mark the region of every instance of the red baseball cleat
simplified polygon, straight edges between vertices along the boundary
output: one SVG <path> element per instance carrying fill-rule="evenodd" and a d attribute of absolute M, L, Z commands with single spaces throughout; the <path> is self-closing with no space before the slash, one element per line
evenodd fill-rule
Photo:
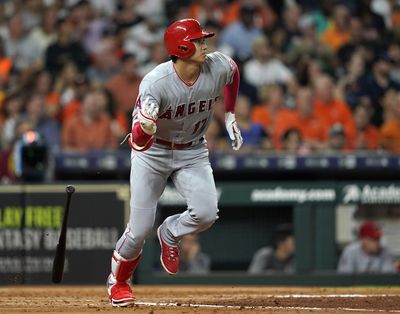
<path fill-rule="evenodd" d="M 131 290 L 130 285 L 126 282 L 118 282 L 112 286 L 109 290 L 109 296 L 112 306 L 117 307 L 126 307 L 134 304 L 134 303 L 136 299 Z"/>
<path fill-rule="evenodd" d="M 117 307 L 125 307 L 133 304 L 136 299 L 132 292 L 129 282 L 140 260 L 141 254 L 136 258 L 132 260 L 128 260 L 119 255 L 118 251 L 114 251 L 112 256 L 111 263 L 111 272 L 107 280 L 107 289 L 112 306 Z"/>
<path fill-rule="evenodd" d="M 166 272 L 171 275 L 175 275 L 178 271 L 179 267 L 179 250 L 177 246 L 170 246 L 168 245 L 162 240 L 160 230 L 161 226 L 157 228 L 157 233 L 159 240 L 161 248 L 161 252 L 160 259 L 162 265 Z"/>

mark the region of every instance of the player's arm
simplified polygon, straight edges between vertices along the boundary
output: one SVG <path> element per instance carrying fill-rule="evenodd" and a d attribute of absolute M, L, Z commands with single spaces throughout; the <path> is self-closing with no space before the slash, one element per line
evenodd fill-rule
<path fill-rule="evenodd" d="M 231 80 L 224 88 L 224 94 L 225 116 L 225 120 L 226 128 L 228 132 L 229 136 L 232 141 L 232 146 L 234 150 L 239 150 L 243 143 L 241 133 L 237 125 L 234 112 L 239 89 L 240 77 L 238 68 L 236 64 L 233 60 L 229 60 L 230 68 L 232 72 L 231 76 Z"/>
<path fill-rule="evenodd" d="M 148 149 L 152 146 L 157 128 L 156 124 L 158 116 L 158 112 L 159 108 L 157 104 L 149 99 L 151 98 L 147 98 L 141 103 L 139 97 L 139 105 L 133 117 L 132 130 L 131 135 L 128 140 L 128 142 L 131 148 L 137 151 L 144 151 Z"/>

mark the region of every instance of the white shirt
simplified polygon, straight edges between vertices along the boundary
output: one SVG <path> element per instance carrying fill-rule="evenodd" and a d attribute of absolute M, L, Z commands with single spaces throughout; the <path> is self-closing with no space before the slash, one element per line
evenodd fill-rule
<path fill-rule="evenodd" d="M 252 59 L 245 63 L 244 68 L 244 77 L 246 81 L 256 87 L 259 87 L 264 85 L 271 84 L 287 83 L 291 78 L 292 80 L 293 75 L 289 68 L 283 64 L 280 60 L 276 59 L 272 59 L 264 63 L 262 63 L 256 59 Z"/>

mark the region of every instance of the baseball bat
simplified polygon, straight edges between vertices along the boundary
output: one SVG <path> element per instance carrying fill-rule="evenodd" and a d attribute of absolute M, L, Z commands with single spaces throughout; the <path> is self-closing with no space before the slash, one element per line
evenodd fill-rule
<path fill-rule="evenodd" d="M 72 195 L 75 191 L 75 187 L 69 184 L 66 188 L 67 197 L 64 215 L 58 243 L 56 249 L 55 255 L 53 263 L 52 276 L 52 283 L 60 283 L 62 279 L 63 275 L 64 265 L 65 260 L 66 242 L 67 224 L 68 218 L 71 199 Z"/>

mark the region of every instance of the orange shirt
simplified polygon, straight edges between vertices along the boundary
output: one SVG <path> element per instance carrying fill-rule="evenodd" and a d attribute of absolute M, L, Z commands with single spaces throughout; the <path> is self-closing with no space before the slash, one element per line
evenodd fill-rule
<path fill-rule="evenodd" d="M 400 153 L 400 120 L 394 119 L 396 118 L 391 118 L 381 126 L 380 133 L 380 141 L 383 148 L 389 151 L 397 153 Z"/>
<path fill-rule="evenodd" d="M 63 122 L 64 123 L 79 112 L 81 103 L 79 100 L 75 99 L 72 100 L 66 104 L 62 111 L 61 115 L 61 119 Z"/>
<path fill-rule="evenodd" d="M 299 129 L 299 125 L 294 111 L 283 109 L 277 114 L 275 119 L 274 122 L 272 132 L 272 137 L 274 144 L 276 148 L 282 148 L 282 143 L 281 139 L 283 134 L 289 129 L 291 128 L 295 128 Z"/>
<path fill-rule="evenodd" d="M 6 82 L 7 81 L 8 81 L 11 70 L 12 69 L 13 61 L 11 58 L 3 57 L 4 58 L 0 58 L 0 76 L 2 76 Z"/>
<path fill-rule="evenodd" d="M 116 102 L 118 111 L 126 112 L 130 113 L 133 109 L 138 95 L 139 87 L 141 81 L 140 77 L 134 80 L 128 80 L 125 76 L 121 74 L 117 74 L 110 79 L 106 84 L 106 88 L 111 92 Z"/>
<path fill-rule="evenodd" d="M 314 103 L 314 110 L 316 117 L 321 120 L 325 129 L 325 135 L 327 139 L 330 127 L 336 123 L 339 123 L 343 125 L 348 141 L 353 142 L 356 136 L 356 129 L 354 121 L 350 110 L 347 104 L 340 100 L 335 100 L 328 104 L 321 103 L 317 98 Z"/>
<path fill-rule="evenodd" d="M 325 128 L 323 124 L 323 121 L 314 114 L 309 117 L 303 118 L 305 117 L 301 117 L 296 111 L 296 115 L 298 120 L 299 128 L 304 140 L 314 141 L 318 141 L 322 142 L 326 140 Z"/>
<path fill-rule="evenodd" d="M 308 141 L 317 141 L 321 142 L 326 139 L 325 130 L 323 123 L 315 114 L 305 118 L 299 115 L 298 111 L 293 111 L 285 110 L 283 113 L 278 115 L 275 122 L 274 136 L 273 137 L 277 147 L 280 148 L 282 147 L 282 143 L 281 138 L 284 133 L 291 128 L 295 128 L 299 130 L 302 136 L 303 140 Z"/>
<path fill-rule="evenodd" d="M 98 119 L 89 124 L 85 122 L 81 114 L 77 113 L 72 117 L 70 119 L 66 120 L 62 130 L 62 144 L 64 149 L 83 151 L 93 150 L 110 149 L 115 148 L 116 145 L 114 136 L 111 130 L 111 120 L 109 116 L 104 113 L 100 115 Z"/>
<path fill-rule="evenodd" d="M 265 5 L 258 8 L 255 14 L 255 23 L 257 27 L 263 28 L 267 28 L 273 25 L 277 18 L 277 17 L 273 10 Z M 242 5 L 242 1 L 236 0 L 231 2 L 225 10 L 222 19 L 222 25 L 225 27 L 239 20 L 240 20 L 240 13 Z"/>
<path fill-rule="evenodd" d="M 269 129 L 272 125 L 272 119 L 270 114 L 265 105 L 257 105 L 259 106 L 255 106 L 252 110 L 251 117 L 252 121 L 258 123 L 262 125 L 264 129 Z"/>
<path fill-rule="evenodd" d="M 337 50 L 344 45 L 349 42 L 350 38 L 350 34 L 349 31 L 341 32 L 339 32 L 334 24 L 330 25 L 325 32 L 321 34 L 321 42 L 324 43 L 328 46 L 333 50 L 335 51 Z"/>
<path fill-rule="evenodd" d="M 353 146 L 354 148 L 359 149 L 375 150 L 379 147 L 380 137 L 378 128 L 372 125 L 368 125 L 363 131 L 357 131 L 356 137 Z M 364 143 L 363 147 L 359 147 L 359 142 Z"/>

